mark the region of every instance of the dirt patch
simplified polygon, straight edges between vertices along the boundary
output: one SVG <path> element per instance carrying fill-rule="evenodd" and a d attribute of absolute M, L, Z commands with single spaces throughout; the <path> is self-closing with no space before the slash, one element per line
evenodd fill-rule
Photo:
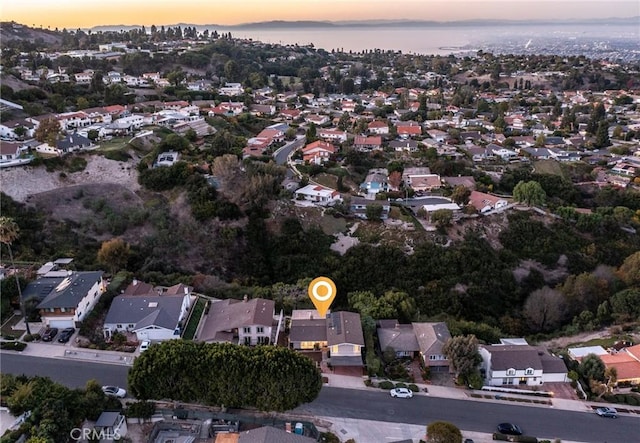
<path fill-rule="evenodd" d="M 114 161 L 98 155 L 86 156 L 87 166 L 83 171 L 72 173 L 66 173 L 66 176 L 61 176 L 60 172 L 49 172 L 43 167 L 32 167 L 28 166 L 7 168 L 0 169 L 0 181 L 2 185 L 2 191 L 18 202 L 28 202 L 29 197 L 45 192 L 86 184 L 114 184 L 122 186 L 130 191 L 135 192 L 141 188 L 138 182 L 138 173 L 133 163 Z"/>

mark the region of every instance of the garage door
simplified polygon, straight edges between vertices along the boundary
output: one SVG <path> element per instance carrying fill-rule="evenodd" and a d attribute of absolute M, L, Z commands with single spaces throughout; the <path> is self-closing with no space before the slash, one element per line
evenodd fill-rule
<path fill-rule="evenodd" d="M 54 328 L 62 329 L 70 327 L 73 327 L 74 325 L 72 320 L 50 320 L 49 323 L 49 327 Z"/>

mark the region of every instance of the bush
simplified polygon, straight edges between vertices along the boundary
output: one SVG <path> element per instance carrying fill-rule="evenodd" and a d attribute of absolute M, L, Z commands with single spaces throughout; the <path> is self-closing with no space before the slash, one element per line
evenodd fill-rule
<path fill-rule="evenodd" d="M 156 406 L 154 402 L 142 401 L 129 404 L 125 412 L 126 417 L 133 417 L 137 418 L 148 419 L 152 417 L 155 412 Z"/>
<path fill-rule="evenodd" d="M 320 435 L 320 441 L 326 443 L 340 443 L 340 439 L 334 434 L 330 432 L 325 432 Z"/>
<path fill-rule="evenodd" d="M 393 382 L 387 381 L 386 380 L 379 383 L 378 386 L 381 389 L 389 390 L 394 388 L 394 386 L 395 386 Z"/>
<path fill-rule="evenodd" d="M 509 437 L 507 435 L 499 433 L 494 433 L 492 437 L 494 439 L 492 440 L 505 441 L 509 441 Z"/>
<path fill-rule="evenodd" d="M 396 383 L 395 386 L 397 388 L 407 388 L 407 385 L 406 384 L 401 382 L 402 383 Z"/>
<path fill-rule="evenodd" d="M 12 341 L 10 342 L 4 342 L 0 343 L 0 349 L 5 350 L 12 350 L 20 352 L 24 350 L 27 346 L 27 344 L 23 342 Z"/>
<path fill-rule="evenodd" d="M 510 440 L 514 442 L 527 443 L 538 443 L 538 439 L 537 438 L 532 436 L 521 435 L 519 436 L 514 436 L 512 440 Z"/>
<path fill-rule="evenodd" d="M 374 386 L 373 385 L 373 381 L 372 383 L 371 379 L 365 379 L 364 382 L 365 386 L 370 387 Z"/>
<path fill-rule="evenodd" d="M 23 337 L 23 341 L 28 342 L 32 342 L 34 339 L 32 334 L 27 334 Z"/>
<path fill-rule="evenodd" d="M 409 384 L 408 387 L 412 392 L 419 392 L 419 387 L 417 385 L 413 384 Z"/>

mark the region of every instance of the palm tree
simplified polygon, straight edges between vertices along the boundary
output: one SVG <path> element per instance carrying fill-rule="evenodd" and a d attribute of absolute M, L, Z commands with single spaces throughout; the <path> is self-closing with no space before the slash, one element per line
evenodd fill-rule
<path fill-rule="evenodd" d="M 15 272 L 15 267 L 12 252 L 11 245 L 19 237 L 19 227 L 12 218 L 6 217 L 0 217 L 0 243 L 6 244 L 9 254 L 9 256 L 13 269 L 19 296 L 19 301 L 24 319 L 27 334 L 31 334 L 25 309 L 21 289 L 20 283 L 17 272 Z"/>

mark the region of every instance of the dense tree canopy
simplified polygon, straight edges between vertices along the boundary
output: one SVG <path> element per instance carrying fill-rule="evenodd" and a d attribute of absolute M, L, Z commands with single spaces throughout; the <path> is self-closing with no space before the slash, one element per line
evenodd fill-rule
<path fill-rule="evenodd" d="M 142 400 L 167 398 L 187 402 L 200 402 L 211 405 L 234 407 L 251 407 L 267 411 L 284 411 L 313 400 L 319 393 L 322 383 L 320 374 L 313 361 L 302 355 L 286 348 L 270 346 L 251 347 L 229 344 L 210 344 L 176 340 L 170 340 L 154 346 L 137 358 L 129 374 L 129 386 L 134 395 Z"/>

